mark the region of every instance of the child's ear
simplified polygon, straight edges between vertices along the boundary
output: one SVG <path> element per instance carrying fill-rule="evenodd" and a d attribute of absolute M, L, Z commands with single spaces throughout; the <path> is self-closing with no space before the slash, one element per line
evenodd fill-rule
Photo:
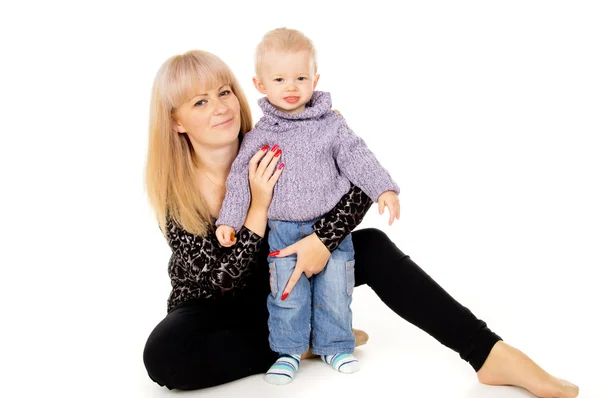
<path fill-rule="evenodd" d="M 266 90 L 263 83 L 262 82 L 258 77 L 253 77 L 253 83 L 256 88 L 260 93 L 265 94 L 266 94 Z"/>
<path fill-rule="evenodd" d="M 314 80 L 313 86 L 313 90 L 317 88 L 316 87 L 318 83 L 320 76 L 319 74 L 316 74 Z"/>

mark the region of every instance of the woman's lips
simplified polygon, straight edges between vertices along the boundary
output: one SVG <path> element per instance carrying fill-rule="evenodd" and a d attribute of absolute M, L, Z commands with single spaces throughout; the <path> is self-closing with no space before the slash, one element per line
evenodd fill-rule
<path fill-rule="evenodd" d="M 225 126 L 229 124 L 233 121 L 233 118 L 229 119 L 225 121 L 214 126 L 215 127 L 220 127 Z"/>
<path fill-rule="evenodd" d="M 283 99 L 287 102 L 291 104 L 293 104 L 299 101 L 300 97 L 296 96 L 290 96 L 288 97 L 284 97 Z"/>

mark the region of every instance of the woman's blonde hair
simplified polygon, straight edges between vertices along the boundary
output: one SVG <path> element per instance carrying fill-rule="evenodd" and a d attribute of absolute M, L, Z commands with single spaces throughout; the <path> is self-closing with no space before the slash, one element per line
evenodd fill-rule
<path fill-rule="evenodd" d="M 207 204 L 198 188 L 194 172 L 197 162 L 188 134 L 175 132 L 173 126 L 173 113 L 180 105 L 194 96 L 198 87 L 212 89 L 228 83 L 239 101 L 241 117 L 240 138 L 252 128 L 250 108 L 243 92 L 231 70 L 221 59 L 210 53 L 198 50 L 193 50 L 180 55 L 176 55 L 168 59 L 159 69 L 153 84 L 150 108 L 149 137 L 145 178 L 149 202 L 158 220 L 162 231 L 166 235 L 167 218 L 192 234 L 205 236 L 212 225 L 211 218 Z"/>
<path fill-rule="evenodd" d="M 316 50 L 312 42 L 308 37 L 298 30 L 282 27 L 270 31 L 265 34 L 256 49 L 255 58 L 255 72 L 259 76 L 259 69 L 263 62 L 264 55 L 270 51 L 287 52 L 308 51 L 314 63 L 314 72 L 317 72 Z"/>

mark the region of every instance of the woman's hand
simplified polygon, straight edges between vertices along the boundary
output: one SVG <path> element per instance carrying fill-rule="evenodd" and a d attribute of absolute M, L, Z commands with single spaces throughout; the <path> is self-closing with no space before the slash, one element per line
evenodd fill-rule
<path fill-rule="evenodd" d="M 244 225 L 248 229 L 252 231 L 263 238 L 266 228 L 268 211 L 272 198 L 274 186 L 282 172 L 284 164 L 282 163 L 275 169 L 281 157 L 281 150 L 278 150 L 276 145 L 270 150 L 266 144 L 262 149 L 257 152 L 251 159 L 249 163 L 249 185 L 251 193 L 251 201 Z"/>
<path fill-rule="evenodd" d="M 272 198 L 274 186 L 283 170 L 283 162 L 275 169 L 280 159 L 281 152 L 276 145 L 270 150 L 266 144 L 262 149 L 257 152 L 251 159 L 249 163 L 249 182 L 251 193 L 251 207 L 266 211 L 269 207 Z"/>
<path fill-rule="evenodd" d="M 282 297 L 282 301 L 286 298 L 293 288 L 303 273 L 309 278 L 313 275 L 322 271 L 326 265 L 330 257 L 330 253 L 326 246 L 322 243 L 315 233 L 312 234 L 281 250 L 270 253 L 269 256 L 279 258 L 288 256 L 292 254 L 297 254 L 297 260 L 295 268 L 285 288 Z"/>

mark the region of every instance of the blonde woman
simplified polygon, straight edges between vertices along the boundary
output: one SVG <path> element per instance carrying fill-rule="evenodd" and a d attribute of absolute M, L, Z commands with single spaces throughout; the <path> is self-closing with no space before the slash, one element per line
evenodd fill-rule
<path fill-rule="evenodd" d="M 273 151 L 259 147 L 249 163 L 249 184 L 252 197 L 244 224 L 232 247 L 220 247 L 214 233 L 214 227 L 225 193 L 225 182 L 244 135 L 253 127 L 248 104 L 233 74 L 224 62 L 212 54 L 200 50 L 170 57 L 159 69 L 153 85 L 150 114 L 149 142 L 146 175 L 149 199 L 172 252 L 168 267 L 172 288 L 167 305 L 167 315 L 150 334 L 144 350 L 144 362 L 150 378 L 160 385 L 183 390 L 206 388 L 267 371 L 278 355 L 269 349 L 266 298 L 269 293 L 267 212 L 275 183 L 284 170 L 275 168 L 277 161 Z M 362 229 L 352 234 L 355 256 L 355 286 L 369 285 L 388 307 L 456 352 L 474 368 L 480 381 L 487 384 L 520 386 L 540 397 L 575 397 L 579 392 L 577 386 L 551 376 L 520 351 L 506 344 L 466 308 L 457 302 L 378 229 Z M 334 208 L 313 226 L 314 233 L 282 250 L 280 255 L 297 254 L 296 268 L 308 276 L 319 273 L 336 247 L 362 219 L 372 202 L 361 190 L 353 186 Z"/>

